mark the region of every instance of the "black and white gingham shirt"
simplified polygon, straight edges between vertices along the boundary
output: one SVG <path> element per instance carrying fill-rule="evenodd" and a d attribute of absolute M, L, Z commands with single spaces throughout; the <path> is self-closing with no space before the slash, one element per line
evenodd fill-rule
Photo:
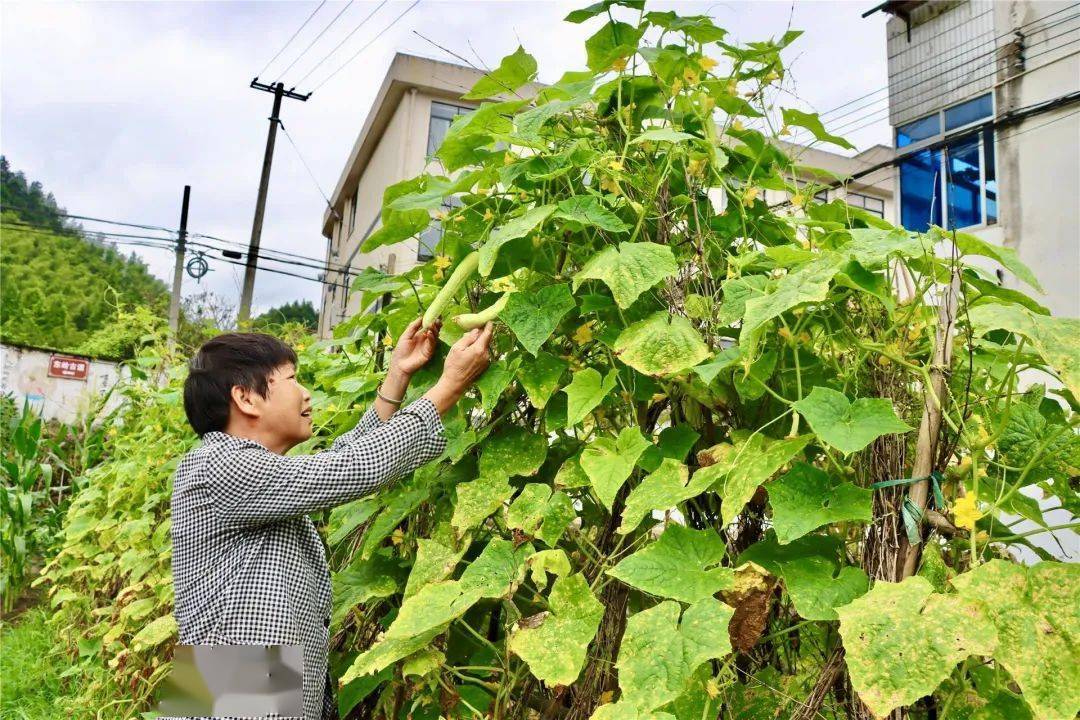
<path fill-rule="evenodd" d="M 322 541 L 307 514 L 339 505 L 371 493 L 440 455 L 446 447 L 443 424 L 433 403 L 422 397 L 382 422 L 372 406 L 354 428 L 336 439 L 328 450 L 305 456 L 281 456 L 254 441 L 218 432 L 206 433 L 201 446 L 186 454 L 176 469 L 171 506 L 172 567 L 179 642 L 188 645 L 238 644 L 303 645 L 303 720 L 321 720 L 336 717 L 332 688 L 327 685 L 328 621 L 331 611 L 331 585 Z"/>

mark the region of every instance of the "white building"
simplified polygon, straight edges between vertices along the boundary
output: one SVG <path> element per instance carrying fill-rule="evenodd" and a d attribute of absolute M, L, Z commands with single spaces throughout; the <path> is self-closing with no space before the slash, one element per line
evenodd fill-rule
<path fill-rule="evenodd" d="M 1080 22 L 1080 3 L 1048 0 L 892 0 L 865 13 L 883 11 L 892 15 L 886 26 L 889 81 L 889 114 L 896 150 L 895 169 L 885 171 L 898 177 L 898 220 L 909 229 L 922 230 L 932 224 L 973 233 L 994 243 L 1014 248 L 1043 284 L 1047 294 L 1039 299 L 1057 315 L 1080 317 Z M 1006 285 L 1019 287 L 1018 280 L 998 273 Z"/>

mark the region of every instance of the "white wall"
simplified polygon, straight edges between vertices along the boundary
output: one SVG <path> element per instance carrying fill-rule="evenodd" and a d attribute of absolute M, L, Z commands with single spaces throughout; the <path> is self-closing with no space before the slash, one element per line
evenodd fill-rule
<path fill-rule="evenodd" d="M 128 377 L 128 371 L 114 362 L 89 359 L 89 371 L 86 380 L 51 377 L 47 376 L 52 352 L 0 344 L 0 392 L 12 395 L 19 407 L 26 401 L 45 419 L 53 419 L 68 423 L 73 422 L 83 413 L 88 410 L 94 398 L 104 394 L 122 377 Z M 115 395 L 108 402 L 109 410 L 119 404 L 120 398 Z M 72 357 L 82 357 L 68 354 Z"/>

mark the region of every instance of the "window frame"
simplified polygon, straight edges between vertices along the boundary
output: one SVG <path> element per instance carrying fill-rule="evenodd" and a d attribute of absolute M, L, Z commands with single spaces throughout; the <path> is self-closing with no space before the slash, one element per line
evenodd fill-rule
<path fill-rule="evenodd" d="M 975 94 L 894 128 L 894 146 L 906 155 L 914 155 L 925 150 L 938 153 L 937 192 L 940 198 L 942 224 L 948 229 L 965 230 L 978 229 L 998 224 L 1000 215 L 996 208 L 992 221 L 988 220 L 987 209 L 988 204 L 986 183 L 987 169 L 986 126 L 996 118 L 996 96 L 992 90 Z M 950 144 L 966 139 L 974 134 L 978 141 L 980 197 L 979 201 L 980 221 L 975 224 L 950 228 L 951 212 L 948 189 L 950 174 L 948 170 Z M 990 100 L 989 114 L 967 123 L 945 131 L 945 113 L 963 105 L 977 101 L 988 96 Z M 935 116 L 937 117 L 938 133 L 903 146 L 899 145 L 900 129 Z M 996 136 L 991 126 L 989 136 L 995 143 L 992 149 L 993 174 L 996 183 L 999 176 L 997 164 L 999 154 L 996 150 Z M 903 218 L 903 191 L 898 173 L 898 216 Z M 898 170 L 905 161 L 897 163 Z"/>

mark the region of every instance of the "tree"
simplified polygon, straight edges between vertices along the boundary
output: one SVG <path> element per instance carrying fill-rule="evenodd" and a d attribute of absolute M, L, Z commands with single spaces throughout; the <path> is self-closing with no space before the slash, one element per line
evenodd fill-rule
<path fill-rule="evenodd" d="M 253 328 L 258 329 L 291 323 L 299 324 L 314 332 L 318 330 L 319 314 L 310 300 L 293 301 L 271 309 L 253 319 L 252 324 Z"/>

